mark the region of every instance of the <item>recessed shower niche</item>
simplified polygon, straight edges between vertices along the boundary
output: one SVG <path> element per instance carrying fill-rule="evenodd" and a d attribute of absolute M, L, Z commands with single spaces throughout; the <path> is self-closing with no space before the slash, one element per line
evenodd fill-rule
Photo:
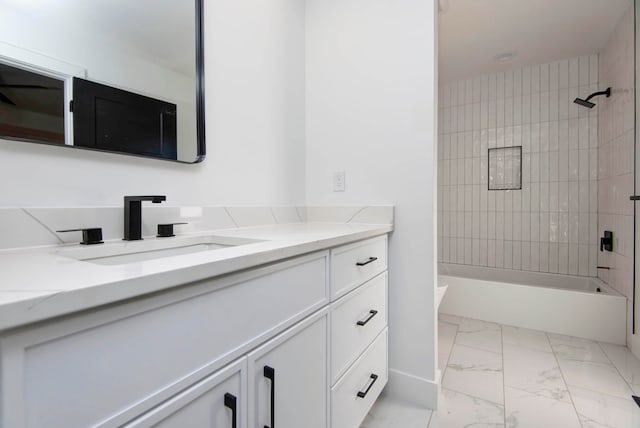
<path fill-rule="evenodd" d="M 492 148 L 488 150 L 488 190 L 522 190 L 522 146 L 514 146 L 512 147 Z"/>

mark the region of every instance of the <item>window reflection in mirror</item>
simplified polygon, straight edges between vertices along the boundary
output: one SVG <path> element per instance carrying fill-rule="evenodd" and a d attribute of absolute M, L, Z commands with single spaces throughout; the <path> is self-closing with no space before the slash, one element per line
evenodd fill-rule
<path fill-rule="evenodd" d="M 0 138 L 52 143 L 61 145 L 65 144 L 64 125 L 64 81 L 52 78 L 0 63 Z"/>

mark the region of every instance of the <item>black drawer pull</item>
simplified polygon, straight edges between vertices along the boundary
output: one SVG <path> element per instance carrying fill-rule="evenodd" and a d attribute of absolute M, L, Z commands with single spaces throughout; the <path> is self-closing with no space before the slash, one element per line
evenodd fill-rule
<path fill-rule="evenodd" d="M 271 384 L 271 395 L 270 410 L 271 414 L 270 416 L 271 426 L 265 425 L 264 428 L 275 428 L 275 369 L 269 366 L 264 366 L 263 373 L 264 377 L 270 380 Z"/>
<path fill-rule="evenodd" d="M 236 428 L 237 426 L 237 397 L 229 393 L 226 393 L 224 397 L 224 406 L 232 410 L 232 428 Z"/>
<path fill-rule="evenodd" d="M 370 382 L 365 391 L 364 392 L 360 391 L 357 393 L 357 397 L 361 398 L 365 398 L 368 393 L 378 379 L 378 375 L 374 374 L 370 374 Z"/>
<path fill-rule="evenodd" d="M 359 326 L 365 326 L 374 316 L 378 314 L 378 311 L 376 310 L 370 310 L 369 313 L 368 317 L 364 320 L 362 321 L 358 321 L 357 324 Z"/>
<path fill-rule="evenodd" d="M 356 265 L 359 266 L 364 266 L 377 260 L 379 259 L 376 257 L 369 257 L 367 261 L 363 262 L 357 262 Z"/>

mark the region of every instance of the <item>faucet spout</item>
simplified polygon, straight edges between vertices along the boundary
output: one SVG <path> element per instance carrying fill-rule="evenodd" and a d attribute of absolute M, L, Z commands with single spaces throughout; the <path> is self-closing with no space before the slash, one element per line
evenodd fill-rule
<path fill-rule="evenodd" d="M 153 203 L 160 203 L 166 200 L 166 196 L 158 195 L 152 195 L 148 196 L 124 196 L 124 240 L 130 241 L 142 239 L 142 218 L 141 214 L 143 201 L 149 201 Z"/>

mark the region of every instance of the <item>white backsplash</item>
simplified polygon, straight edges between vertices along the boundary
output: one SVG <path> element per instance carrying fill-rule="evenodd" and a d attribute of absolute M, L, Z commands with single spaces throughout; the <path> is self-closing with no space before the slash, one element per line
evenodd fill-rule
<path fill-rule="evenodd" d="M 590 110 L 572 103 L 576 97 L 584 98 L 599 89 L 598 55 L 591 55 L 443 84 L 440 88 L 438 186 L 438 259 L 443 262 L 521 270 L 592 276 L 596 275 L 597 256 L 598 160 L 598 107 Z M 488 191 L 488 148 L 522 146 L 522 190 Z"/>
<path fill-rule="evenodd" d="M 142 215 L 142 236 L 156 236 L 157 224 L 166 223 L 186 222 L 186 225 L 175 226 L 175 234 L 182 234 L 213 230 L 303 222 L 358 223 L 373 224 L 393 224 L 394 214 L 394 206 L 310 207 L 278 206 L 274 207 L 231 207 L 193 206 L 175 207 L 159 205 L 143 204 Z M 79 242 L 81 236 L 80 232 L 59 233 L 55 231 L 62 230 L 101 227 L 104 240 L 120 239 L 123 235 L 123 207 L 72 207 L 70 208 L 0 208 L 0 249 L 53 245 Z"/>

